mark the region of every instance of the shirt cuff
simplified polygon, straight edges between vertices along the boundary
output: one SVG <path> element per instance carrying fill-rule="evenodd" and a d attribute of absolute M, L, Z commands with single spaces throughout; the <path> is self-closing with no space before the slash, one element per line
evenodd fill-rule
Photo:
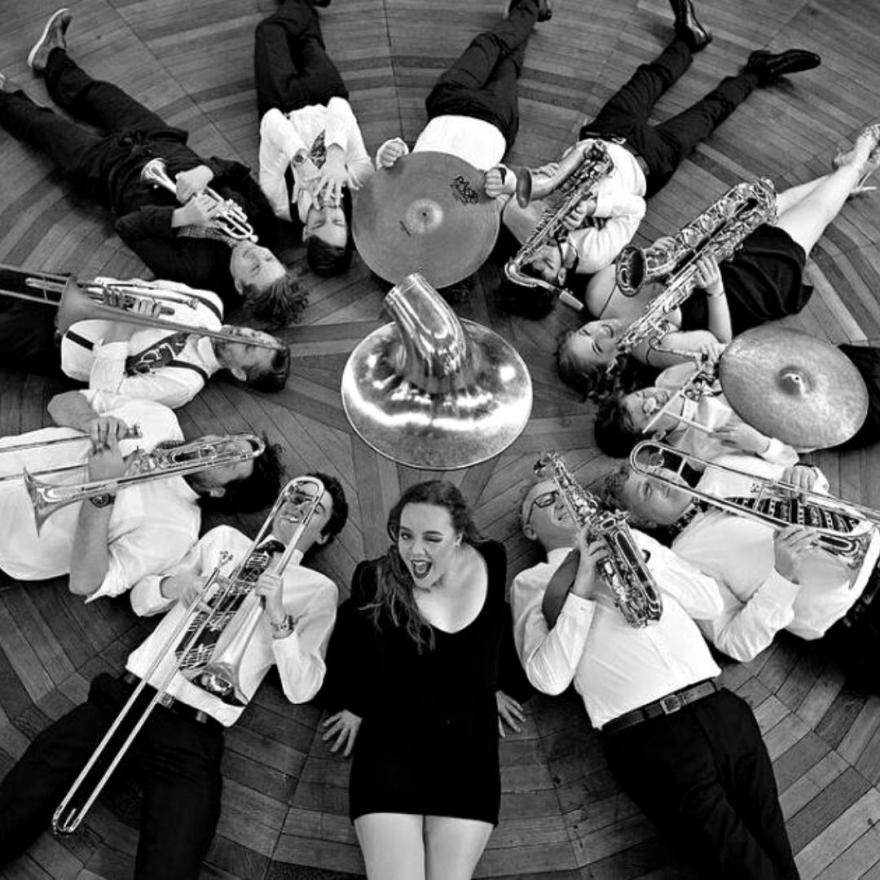
<path fill-rule="evenodd" d="M 760 596 L 780 608 L 792 608 L 799 590 L 799 585 L 790 581 L 783 576 L 774 568 L 760 589 Z"/>
<path fill-rule="evenodd" d="M 584 621 L 590 621 L 594 612 L 595 601 L 581 597 L 569 591 L 560 613 Z"/>

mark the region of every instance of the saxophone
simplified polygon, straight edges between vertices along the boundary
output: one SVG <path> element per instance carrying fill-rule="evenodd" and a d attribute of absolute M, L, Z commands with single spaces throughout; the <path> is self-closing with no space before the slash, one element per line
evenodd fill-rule
<path fill-rule="evenodd" d="M 539 287 L 558 294 L 568 304 L 578 309 L 582 308 L 580 302 L 566 289 L 522 272 L 523 265 L 531 262 L 543 246 L 563 240 L 569 234 L 563 222 L 577 204 L 591 195 L 597 183 L 613 171 L 614 165 L 604 144 L 595 140 L 584 155 L 576 147 L 560 161 L 558 171 L 539 187 L 534 184 L 532 171 L 520 168 L 517 173 L 517 200 L 523 208 L 532 200 L 554 193 L 553 203 L 546 208 L 533 231 L 514 256 L 505 264 L 504 271 L 507 278 L 518 285 L 532 288 Z"/>
<path fill-rule="evenodd" d="M 553 480 L 574 522 L 580 527 L 588 524 L 592 538 L 602 539 L 608 552 L 600 559 L 597 567 L 600 576 L 610 588 L 616 605 L 627 623 L 634 628 L 640 628 L 660 619 L 662 612 L 662 599 L 652 576 L 626 522 L 626 514 L 605 509 L 600 500 L 582 487 L 575 479 L 558 453 L 546 452 L 534 466 L 535 474 L 541 476 L 548 474 Z M 567 589 L 565 594 L 557 596 L 546 593 L 542 609 L 550 628 L 554 625 L 567 594 Z"/>
<path fill-rule="evenodd" d="M 626 354 L 645 340 L 654 348 L 669 330 L 665 316 L 687 299 L 696 287 L 697 264 L 702 256 L 713 255 L 719 263 L 730 258 L 742 244 L 743 240 L 761 224 L 775 220 L 776 202 L 774 185 L 768 178 L 760 178 L 752 182 L 742 182 L 731 188 L 673 237 L 659 240 L 644 250 L 630 245 L 623 249 L 617 260 L 615 283 L 624 295 L 633 296 L 647 281 L 661 280 L 665 287 L 649 304 L 644 313 L 627 328 L 618 343 L 619 354 Z"/>

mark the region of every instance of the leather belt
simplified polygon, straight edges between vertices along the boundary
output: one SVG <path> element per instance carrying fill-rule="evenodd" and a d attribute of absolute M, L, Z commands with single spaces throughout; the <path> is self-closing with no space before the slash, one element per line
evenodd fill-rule
<path fill-rule="evenodd" d="M 183 702 L 164 692 L 158 701 L 158 705 L 180 716 L 201 724 L 223 728 L 221 723 L 207 713 Z M 141 679 L 129 671 L 126 671 L 119 676 L 121 682 L 127 686 L 134 688 L 141 684 Z M 144 687 L 145 691 L 155 695 L 156 689 L 148 684 Z"/>
<path fill-rule="evenodd" d="M 649 169 L 646 161 L 643 157 L 626 138 L 608 135 L 598 132 L 582 131 L 578 139 L 583 140 L 589 138 L 600 139 L 621 146 L 631 154 L 647 179 L 649 175 Z"/>
<path fill-rule="evenodd" d="M 626 713 L 605 724 L 602 729 L 602 734 L 612 734 L 648 720 L 667 715 L 673 714 L 688 705 L 713 694 L 720 690 L 714 680 L 707 680 L 669 694 L 653 702 Z"/>

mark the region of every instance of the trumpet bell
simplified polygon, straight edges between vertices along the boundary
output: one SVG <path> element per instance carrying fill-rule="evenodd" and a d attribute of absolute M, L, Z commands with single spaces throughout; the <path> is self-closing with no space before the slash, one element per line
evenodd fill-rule
<path fill-rule="evenodd" d="M 527 367 L 515 349 L 500 336 L 484 326 L 460 318 L 420 274 L 412 274 L 393 288 L 384 302 L 395 321 L 369 334 L 352 352 L 343 372 L 341 393 L 345 412 L 353 428 L 369 446 L 392 460 L 415 468 L 448 470 L 466 467 L 490 459 L 508 447 L 523 431 L 532 410 L 532 383 Z"/>

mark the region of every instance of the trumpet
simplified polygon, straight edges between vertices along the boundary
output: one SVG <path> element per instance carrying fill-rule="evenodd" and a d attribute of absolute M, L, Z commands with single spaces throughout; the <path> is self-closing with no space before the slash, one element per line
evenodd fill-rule
<path fill-rule="evenodd" d="M 534 473 L 539 476 L 548 473 L 553 480 L 574 523 L 581 527 L 588 524 L 592 536 L 605 542 L 607 553 L 596 563 L 600 575 L 611 591 L 615 604 L 627 623 L 634 628 L 640 628 L 660 619 L 662 612 L 662 600 L 660 593 L 626 522 L 626 514 L 605 509 L 600 500 L 586 490 L 575 479 L 558 453 L 548 452 L 543 455 L 534 466 Z M 548 589 L 542 603 L 542 610 L 549 626 L 553 628 L 564 603 L 570 585 L 565 585 L 565 594 L 554 594 Z"/>
<path fill-rule="evenodd" d="M 243 209 L 233 199 L 225 199 L 212 189 L 207 187 L 202 191 L 220 206 L 211 224 L 225 236 L 234 241 L 257 241 L 257 237 Z M 176 184 L 168 175 L 165 160 L 157 157 L 147 162 L 141 171 L 140 180 L 155 187 L 162 187 L 176 195 Z"/>
<path fill-rule="evenodd" d="M 776 528 L 798 525 L 815 530 L 820 547 L 850 569 L 857 570 L 865 558 L 874 528 L 880 525 L 880 512 L 848 501 L 802 489 L 786 481 L 758 477 L 738 469 L 708 461 L 653 440 L 638 442 L 631 452 L 629 462 L 634 472 L 670 486 L 698 500 L 737 516 L 742 516 Z M 705 472 L 714 469 L 750 481 L 750 498 L 720 498 L 687 485 L 681 477 L 686 466 Z M 670 472 L 675 476 L 668 476 L 664 471 Z"/>
<path fill-rule="evenodd" d="M 324 492 L 324 485 L 316 477 L 299 477 L 290 481 L 283 489 L 264 523 L 234 572 L 227 578 L 221 577 L 221 570 L 231 561 L 232 555 L 224 551 L 205 585 L 188 605 L 129 698 L 54 813 L 51 826 L 55 832 L 66 834 L 76 830 L 155 707 L 164 703 L 169 688 L 176 674 L 183 674 L 189 658 L 199 654 L 199 643 L 204 633 L 222 630 L 210 660 L 202 671 L 186 678 L 227 703 L 244 703 L 240 685 L 240 669 L 245 650 L 262 616 L 263 607 L 253 590 L 259 575 L 268 568 L 272 556 L 259 550 L 259 545 L 270 535 L 275 520 L 286 507 L 292 511 L 287 519 L 296 523 L 296 528 L 272 571 L 278 575 L 283 574 L 292 554 L 315 512 Z M 134 709 L 146 687 L 155 688 L 155 694 L 137 716 Z M 156 683 L 151 681 L 173 653 L 176 657 Z M 210 602 L 209 612 L 201 611 L 205 598 Z M 111 744 L 122 740 L 116 751 L 111 754 Z"/>
<path fill-rule="evenodd" d="M 166 320 L 155 315 L 140 314 L 133 309 L 143 308 L 152 309 L 160 314 L 173 314 L 176 306 L 195 309 L 201 301 L 196 297 L 170 291 L 162 291 L 143 281 L 105 282 L 94 280 L 77 282 L 79 288 L 67 286 L 68 276 L 44 272 L 31 272 L 0 264 L 0 295 L 59 308 L 56 324 L 59 332 L 63 334 L 76 322 L 88 320 L 107 320 L 184 332 L 230 342 L 244 342 L 263 348 L 279 350 L 279 344 L 252 337 L 245 339 L 233 331 L 215 331 L 187 323 Z"/>
<path fill-rule="evenodd" d="M 662 418 L 668 415 L 679 422 L 706 433 L 711 433 L 711 429 L 678 413 L 673 411 L 680 400 L 690 400 L 697 403 L 707 394 L 718 379 L 718 369 L 719 359 L 713 357 L 709 354 L 689 353 L 694 355 L 696 363 L 696 370 L 676 392 L 671 395 L 665 405 L 656 411 L 643 429 L 642 433 L 647 435 Z"/>
<path fill-rule="evenodd" d="M 38 534 L 46 519 L 61 508 L 97 496 L 115 492 L 130 485 L 175 476 L 184 476 L 213 468 L 235 464 L 254 459 L 264 452 L 266 444 L 260 437 L 249 433 L 240 433 L 214 440 L 197 439 L 167 449 L 157 448 L 148 453 L 138 450 L 129 459 L 127 471 L 124 475 L 111 479 L 88 481 L 76 484 L 55 484 L 39 480 L 25 469 L 22 474 L 26 489 L 33 505 L 36 526 Z M 80 469 L 80 463 L 53 470 L 55 473 Z M 237 445 L 243 441 L 249 448 L 245 451 Z"/>

